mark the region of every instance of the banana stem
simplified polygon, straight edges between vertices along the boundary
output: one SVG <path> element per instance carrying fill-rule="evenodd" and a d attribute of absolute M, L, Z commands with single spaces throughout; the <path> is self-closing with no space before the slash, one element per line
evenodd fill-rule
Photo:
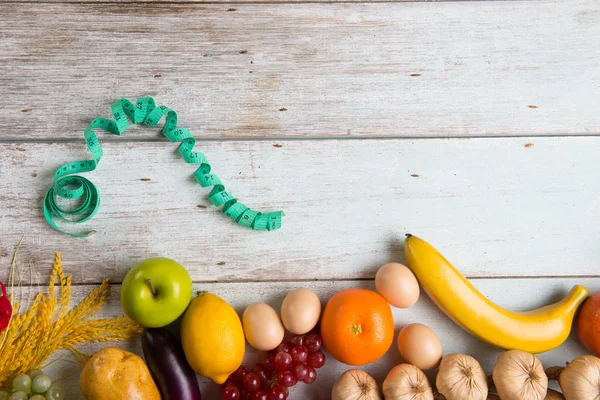
<path fill-rule="evenodd" d="M 574 314 L 579 307 L 582 303 L 589 295 L 589 291 L 584 287 L 580 285 L 575 285 L 570 291 L 565 299 L 561 303 L 565 304 L 569 304 L 567 312 Z"/>

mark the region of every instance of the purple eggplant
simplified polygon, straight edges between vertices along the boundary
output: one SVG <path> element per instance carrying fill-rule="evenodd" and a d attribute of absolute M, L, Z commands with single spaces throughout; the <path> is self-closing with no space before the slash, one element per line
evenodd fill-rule
<path fill-rule="evenodd" d="M 201 394 L 195 373 L 190 366 L 187 361 L 180 342 L 175 336 L 164 328 L 149 328 L 144 330 L 142 337 L 142 345 L 143 353 L 152 375 L 159 388 L 162 400 L 201 400 Z"/>

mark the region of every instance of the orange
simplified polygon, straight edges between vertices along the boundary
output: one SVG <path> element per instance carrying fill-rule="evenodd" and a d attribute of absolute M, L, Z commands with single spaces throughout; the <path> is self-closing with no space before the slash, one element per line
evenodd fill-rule
<path fill-rule="evenodd" d="M 388 302 L 379 294 L 370 290 L 356 288 L 342 290 L 331 297 L 323 312 L 321 320 L 321 334 L 325 348 L 329 354 L 337 360 L 349 365 L 358 366 L 370 363 L 382 357 L 388 350 L 393 342 L 394 332 L 394 325 L 393 316 Z"/>
<path fill-rule="evenodd" d="M 600 292 L 591 295 L 583 304 L 576 319 L 576 328 L 579 341 L 588 349 L 600 357 Z"/>

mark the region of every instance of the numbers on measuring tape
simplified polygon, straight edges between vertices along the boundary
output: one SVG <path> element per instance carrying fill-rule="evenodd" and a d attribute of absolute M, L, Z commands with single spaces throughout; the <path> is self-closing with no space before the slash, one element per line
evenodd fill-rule
<path fill-rule="evenodd" d="M 177 128 L 177 113 L 163 105 L 157 107 L 153 97 L 143 97 L 136 100 L 135 106 L 125 98 L 111 105 L 112 120 L 104 118 L 94 118 L 84 132 L 85 144 L 94 159 L 77 161 L 63 165 L 55 172 L 53 184 L 45 195 L 43 202 L 44 215 L 49 225 L 57 231 L 79 238 L 91 236 L 95 231 L 80 233 L 63 232 L 54 222 L 55 218 L 69 222 L 83 222 L 92 218 L 98 211 L 100 204 L 100 196 L 97 187 L 88 179 L 74 174 L 80 172 L 89 172 L 95 170 L 103 154 L 101 145 L 94 131 L 95 127 L 119 136 L 132 124 L 142 123 L 154 128 L 165 115 L 166 117 L 161 133 L 172 142 L 180 142 L 179 151 L 186 163 L 199 165 L 193 176 L 202 187 L 213 187 L 207 198 L 216 207 L 223 206 L 222 212 L 241 225 L 256 230 L 273 230 L 281 228 L 283 211 L 270 212 L 265 214 L 252 210 L 240 202 L 227 192 L 221 181 L 216 175 L 211 173 L 212 168 L 202 152 L 193 151 L 196 141 L 186 128 Z M 59 198 L 72 200 L 81 199 L 81 205 L 72 210 L 59 206 Z"/>

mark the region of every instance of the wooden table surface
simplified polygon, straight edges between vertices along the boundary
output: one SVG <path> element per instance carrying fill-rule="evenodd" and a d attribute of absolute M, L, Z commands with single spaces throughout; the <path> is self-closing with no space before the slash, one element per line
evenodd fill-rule
<path fill-rule="evenodd" d="M 48 276 L 55 250 L 62 253 L 66 272 L 73 275 L 75 301 L 83 297 L 105 277 L 112 278 L 111 296 L 101 315 L 120 316 L 119 285 L 127 271 L 141 259 L 159 255 L 176 259 L 189 269 L 195 288 L 213 291 L 242 311 L 250 302 L 265 301 L 277 307 L 288 290 L 301 286 L 315 290 L 324 302 L 336 291 L 348 287 L 373 287 L 374 272 L 386 261 L 403 261 L 403 235 L 409 231 L 433 243 L 492 300 L 514 310 L 526 310 L 558 299 L 574 284 L 584 284 L 592 291 L 600 291 L 600 180 L 598 156 L 600 149 L 600 2 L 593 0 L 569 1 L 375 2 L 184 2 L 6 1 L 0 1 L 0 278 L 6 282 L 13 245 L 25 234 L 21 260 L 36 259 L 37 275 L 23 275 L 24 297 L 31 298 Z M 83 240 L 59 234 L 45 223 L 40 205 L 55 170 L 62 164 L 88 157 L 82 131 L 94 117 L 110 117 L 110 104 L 123 96 L 132 100 L 149 95 L 178 112 L 180 122 L 199 139 L 198 145 L 232 193 L 256 210 L 285 210 L 282 230 L 258 233 L 235 225 L 207 201 L 207 192 L 192 180 L 193 167 L 184 163 L 158 129 L 134 127 L 120 137 L 99 136 L 106 152 L 97 170 L 87 175 L 102 191 L 100 214 L 86 224 L 65 229 L 96 229 L 98 234 Z M 411 310 L 393 309 L 397 329 L 410 322 L 421 322 L 435 329 L 447 353 L 462 352 L 474 355 L 490 373 L 499 351 L 471 337 L 448 319 L 424 295 Z M 330 359 L 313 385 L 293 387 L 291 399 L 329 399 L 332 384 L 347 367 Z M 55 379 L 65 375 L 68 399 L 79 399 L 78 367 L 70 356 L 47 368 Z M 539 356 L 546 366 L 564 363 L 585 351 L 572 336 L 562 347 Z M 400 359 L 395 345 L 384 358 L 363 368 L 380 381 Z M 218 387 L 200 379 L 206 399 L 218 399 Z M 120 345 L 140 353 L 139 341 Z"/>

